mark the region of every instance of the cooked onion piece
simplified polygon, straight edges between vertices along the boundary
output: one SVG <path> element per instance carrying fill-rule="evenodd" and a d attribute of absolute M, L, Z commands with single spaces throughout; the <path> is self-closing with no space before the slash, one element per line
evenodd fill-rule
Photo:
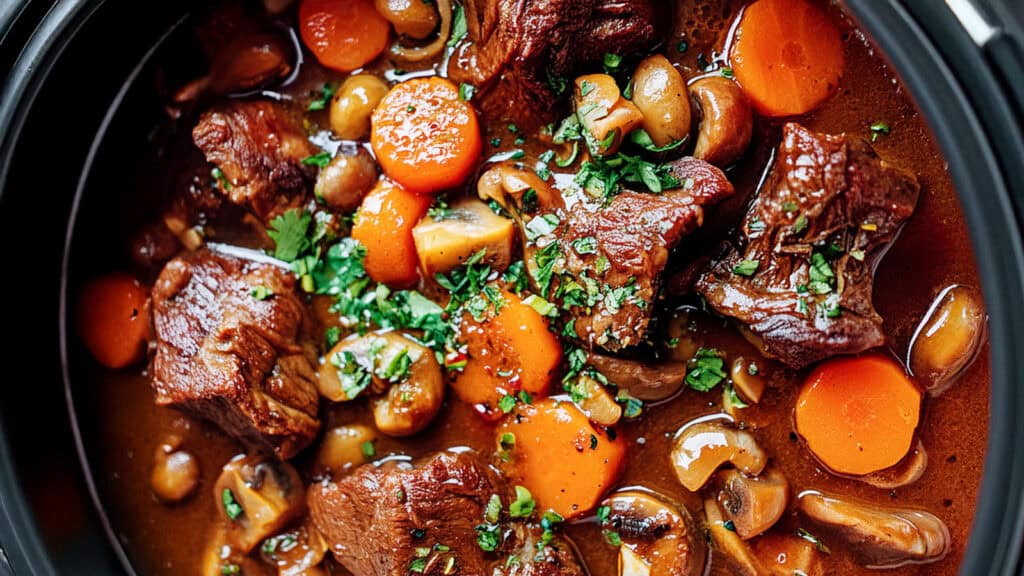
<path fill-rule="evenodd" d="M 763 371 L 763 363 L 751 361 L 741 356 L 733 361 L 730 368 L 730 376 L 735 390 L 744 401 L 757 404 L 760 400 L 766 387 Z"/>
<path fill-rule="evenodd" d="M 366 139 L 370 134 L 372 112 L 388 92 L 389 88 L 385 81 L 370 74 L 357 74 L 344 81 L 333 98 L 329 110 L 329 119 L 332 132 L 338 138 L 346 140 L 355 140 Z"/>
<path fill-rule="evenodd" d="M 622 408 L 608 390 L 598 381 L 585 374 L 581 374 L 578 378 L 576 385 L 572 387 L 574 395 L 578 394 L 580 398 L 576 403 L 582 412 L 593 422 L 603 426 L 612 426 L 618 422 L 622 415 Z"/>
<path fill-rule="evenodd" d="M 316 469 L 321 472 L 329 472 L 334 478 L 368 461 L 375 455 L 375 446 L 376 434 L 370 427 L 356 424 L 339 426 L 327 431 L 320 445 L 316 459 Z"/>
<path fill-rule="evenodd" d="M 918 327 L 911 341 L 908 357 L 908 365 L 912 374 L 926 389 L 931 395 L 938 395 L 945 391 L 974 359 L 986 333 L 987 316 L 981 296 L 975 289 L 961 285 L 954 285 L 945 289 L 938 295 Z"/>
<path fill-rule="evenodd" d="M 949 530 L 938 517 L 921 510 L 887 507 L 824 494 L 816 491 L 805 491 L 797 497 L 798 509 L 810 519 L 833 533 L 858 554 L 863 564 L 869 568 L 893 568 L 907 564 L 934 562 L 944 557 L 949 550 L 951 542 Z"/>
<path fill-rule="evenodd" d="M 687 370 L 686 364 L 682 362 L 663 362 L 655 364 L 592 353 L 588 357 L 588 363 L 593 366 L 621 390 L 625 390 L 631 397 L 647 402 L 654 402 L 668 399 L 675 395 L 683 385 Z"/>
<path fill-rule="evenodd" d="M 391 23 L 397 34 L 420 40 L 427 38 L 437 27 L 439 19 L 438 13 L 433 6 L 433 2 L 425 2 L 421 0 L 376 0 L 375 4 L 378 12 Z"/>
<path fill-rule="evenodd" d="M 718 74 L 699 79 L 689 87 L 689 92 L 702 116 L 694 152 L 694 156 L 717 166 L 726 167 L 736 162 L 748 148 L 753 133 L 753 119 L 750 105 L 740 87 L 733 81 Z"/>
<path fill-rule="evenodd" d="M 288 463 L 272 458 L 253 456 L 238 456 L 225 465 L 214 487 L 214 496 L 223 522 L 227 527 L 227 541 L 235 549 L 247 554 L 264 539 L 279 531 L 289 522 L 301 514 L 304 507 L 305 493 L 302 481 L 295 469 Z"/>
<path fill-rule="evenodd" d="M 260 548 L 260 553 L 263 559 L 277 568 L 279 576 L 319 576 L 326 575 L 325 571 L 319 567 L 328 549 L 328 544 L 308 518 L 301 526 L 265 539 Z"/>
<path fill-rule="evenodd" d="M 619 560 L 619 576 L 696 576 L 703 573 L 706 553 L 703 537 L 694 530 L 692 518 L 686 510 L 648 492 L 639 490 L 627 490 L 613 495 L 601 503 L 608 508 L 608 518 L 602 523 L 606 530 L 614 531 L 621 541 Z"/>
<path fill-rule="evenodd" d="M 197 460 L 191 453 L 182 449 L 182 438 L 172 435 L 165 439 L 155 450 L 153 466 L 150 478 L 150 484 L 153 491 L 161 501 L 171 503 L 183 500 L 191 494 L 199 483 L 199 469 Z"/>
<path fill-rule="evenodd" d="M 716 498 L 726 519 L 731 520 L 736 532 L 741 539 L 748 540 L 763 533 L 773 526 L 782 516 L 789 501 L 789 485 L 784 475 L 775 468 L 766 470 L 757 476 L 748 476 L 734 469 L 723 470 L 716 479 L 717 494 Z"/>
<path fill-rule="evenodd" d="M 693 492 L 701 489 L 713 473 L 722 465 L 728 462 L 747 474 L 757 475 L 763 471 L 767 463 L 767 456 L 749 432 L 735 428 L 727 417 L 717 416 L 710 418 L 702 418 L 689 423 L 679 430 L 676 436 L 671 454 L 671 461 L 676 475 L 685 488 Z"/>
<path fill-rule="evenodd" d="M 762 562 L 764 566 L 772 576 L 795 576 L 799 575 L 814 576 L 825 576 L 822 559 L 823 553 L 818 549 L 818 545 L 808 539 L 795 534 L 788 534 L 775 531 L 768 534 L 763 535 L 752 542 L 751 546 L 755 554 Z"/>

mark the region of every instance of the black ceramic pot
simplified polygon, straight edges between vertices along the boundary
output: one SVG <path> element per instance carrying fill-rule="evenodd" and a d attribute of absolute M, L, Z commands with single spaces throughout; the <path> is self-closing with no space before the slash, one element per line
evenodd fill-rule
<path fill-rule="evenodd" d="M 0 275 L 0 327 L 3 331 L 0 376 L 0 575 L 118 574 L 130 571 L 118 542 L 107 538 L 109 531 L 78 457 L 81 440 L 74 425 L 76 401 L 65 387 L 63 325 L 66 247 L 82 193 L 94 171 L 117 169 L 107 160 L 96 162 L 103 140 L 134 122 L 135 78 L 153 52 L 186 15 L 189 2 L 121 0 L 0 0 L 0 77 L 6 76 L 0 91 L 0 231 L 3 271 Z M 1020 23 L 1024 18 L 1024 1 L 1015 0 L 845 0 L 851 12 L 892 63 L 924 113 L 945 154 L 968 221 L 991 321 L 991 419 L 987 461 L 974 528 L 961 572 L 964 576 L 1016 575 L 1024 536 L 1024 327 L 1024 48 Z"/>

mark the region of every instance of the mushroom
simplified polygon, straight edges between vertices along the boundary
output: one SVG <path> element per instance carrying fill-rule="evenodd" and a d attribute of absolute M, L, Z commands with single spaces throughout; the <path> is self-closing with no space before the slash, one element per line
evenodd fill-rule
<path fill-rule="evenodd" d="M 279 531 L 289 522 L 303 512 L 305 496 L 302 482 L 296 470 L 287 462 L 259 455 L 247 456 L 239 455 L 225 465 L 214 486 L 214 497 L 221 515 L 227 526 L 226 540 L 232 548 L 246 554 L 264 539 Z"/>
<path fill-rule="evenodd" d="M 622 407 L 602 384 L 586 374 L 582 374 L 578 377 L 576 385 L 571 387 L 574 398 L 579 395 L 579 400 L 575 402 L 582 412 L 593 422 L 602 426 L 614 426 L 622 416 L 623 412 Z"/>
<path fill-rule="evenodd" d="M 342 140 L 356 140 L 365 139 L 370 133 L 372 112 L 390 90 L 386 82 L 378 77 L 368 73 L 361 73 L 349 77 L 342 84 L 332 99 L 329 110 L 329 121 L 333 135 Z"/>
<path fill-rule="evenodd" d="M 374 186 L 378 179 L 377 166 L 370 154 L 363 147 L 352 147 L 348 150 L 343 146 L 335 157 L 320 172 L 313 192 L 322 202 L 335 211 L 350 212 L 358 208 L 363 199 Z"/>
<path fill-rule="evenodd" d="M 382 331 L 350 337 L 338 343 L 328 352 L 327 362 L 321 366 L 318 375 L 318 386 L 322 395 L 332 401 L 350 401 L 368 391 L 371 396 L 371 404 L 376 426 L 380 432 L 390 436 L 405 436 L 417 433 L 432 421 L 441 408 L 445 388 L 440 366 L 431 350 L 397 332 Z"/>
<path fill-rule="evenodd" d="M 619 576 L 696 576 L 704 572 L 706 553 L 704 540 L 694 528 L 693 520 L 685 508 L 674 505 L 660 497 L 646 491 L 633 489 L 613 494 L 601 504 L 609 509 L 607 518 L 602 518 L 602 524 L 606 530 L 616 533 L 621 541 L 619 559 Z"/>
<path fill-rule="evenodd" d="M 915 446 L 901 462 L 892 467 L 865 475 L 854 478 L 877 488 L 889 490 L 914 483 L 924 474 L 928 463 L 928 457 L 922 442 L 918 440 Z"/>
<path fill-rule="evenodd" d="M 708 534 L 715 551 L 725 556 L 731 565 L 736 576 L 761 576 L 768 573 L 760 560 L 730 526 L 723 516 L 722 512 L 715 500 L 705 500 L 704 505 Z"/>
<path fill-rule="evenodd" d="M 753 118 L 750 105 L 741 89 L 734 81 L 719 75 L 711 75 L 702 78 L 689 85 L 689 93 L 702 116 L 693 155 L 717 166 L 726 167 L 738 160 L 746 150 L 751 140 L 753 128 Z"/>
<path fill-rule="evenodd" d="M 625 390 L 631 397 L 648 402 L 665 400 L 675 395 L 683 385 L 687 370 L 686 364 L 682 362 L 669 362 L 647 363 L 634 360 L 589 353 L 588 362 L 621 390 Z"/>
<path fill-rule="evenodd" d="M 420 0 L 376 0 L 375 4 L 379 14 L 391 23 L 397 34 L 420 40 L 426 39 L 438 28 L 439 16 L 433 2 L 424 2 Z"/>
<path fill-rule="evenodd" d="M 178 502 L 188 497 L 194 490 L 198 484 L 199 478 L 199 468 L 197 460 L 191 453 L 181 449 L 183 441 L 179 436 L 170 435 L 155 449 L 153 467 L 151 472 L 150 481 L 152 490 L 160 500 L 166 503 Z"/>
<path fill-rule="evenodd" d="M 763 373 L 763 365 L 740 356 L 733 361 L 730 368 L 730 376 L 734 388 L 744 401 L 757 404 L 760 400 L 765 390 L 765 377 Z"/>
<path fill-rule="evenodd" d="M 308 518 L 303 524 L 296 528 L 280 533 L 265 540 L 260 548 L 260 555 L 266 561 L 277 568 L 279 576 L 318 576 L 326 574 L 319 566 L 323 560 L 329 545 Z"/>
<path fill-rule="evenodd" d="M 954 285 L 943 290 L 936 298 L 916 330 L 910 344 L 907 364 L 911 373 L 926 389 L 933 396 L 943 393 L 973 360 L 985 336 L 987 317 L 981 296 L 975 289 L 961 285 Z"/>
<path fill-rule="evenodd" d="M 644 59 L 637 67 L 632 79 L 632 102 L 643 115 L 642 128 L 647 132 L 656 147 L 665 147 L 687 140 L 691 129 L 691 109 L 685 80 L 666 57 L 658 53 Z"/>
<path fill-rule="evenodd" d="M 816 491 L 805 491 L 797 497 L 798 509 L 811 520 L 833 533 L 842 540 L 858 555 L 865 566 L 874 569 L 899 567 L 906 564 L 934 562 L 943 558 L 950 549 L 951 541 L 949 530 L 940 519 L 928 512 L 914 509 L 886 507 L 824 494 Z"/>
<path fill-rule="evenodd" d="M 361 425 L 344 425 L 330 429 L 325 435 L 319 447 L 315 462 L 315 468 L 318 473 L 327 473 L 336 478 L 340 475 L 364 463 L 372 456 L 375 449 L 373 444 L 376 439 L 376 434 L 370 427 Z"/>
<path fill-rule="evenodd" d="M 614 78 L 606 74 L 589 74 L 575 79 L 575 89 L 573 101 L 575 111 L 585 131 L 585 138 L 592 156 L 604 156 L 616 153 L 626 136 L 644 122 L 644 116 L 634 103 L 622 97 L 620 90 Z"/>
<path fill-rule="evenodd" d="M 684 425 L 677 433 L 671 454 L 671 462 L 678 478 L 684 487 L 693 492 L 699 490 L 719 467 L 727 462 L 732 463 L 736 468 L 749 475 L 757 475 L 766 467 L 767 456 L 757 443 L 752 434 L 734 427 L 731 419 L 724 415 L 715 415 L 698 419 Z"/>
<path fill-rule="evenodd" d="M 479 199 L 465 198 L 453 202 L 447 209 L 429 213 L 411 230 L 421 269 L 426 277 L 433 278 L 439 273 L 445 274 L 463 265 L 466 260 L 482 250 L 485 254 L 485 261 L 494 271 L 502 272 L 511 264 L 516 235 L 513 221 L 497 214 Z"/>
<path fill-rule="evenodd" d="M 228 539 L 229 529 L 219 524 L 214 527 L 213 535 L 207 538 L 206 548 L 203 555 L 199 572 L 200 576 L 219 576 L 231 574 L 262 574 L 266 568 L 258 559 L 247 556 L 232 546 Z"/>
<path fill-rule="evenodd" d="M 784 475 L 776 469 L 772 468 L 757 476 L 747 476 L 734 469 L 725 470 L 717 476 L 717 501 L 727 519 L 731 521 L 737 535 L 744 540 L 748 540 L 763 533 L 773 526 L 782 516 L 786 509 L 789 499 L 789 485 Z"/>

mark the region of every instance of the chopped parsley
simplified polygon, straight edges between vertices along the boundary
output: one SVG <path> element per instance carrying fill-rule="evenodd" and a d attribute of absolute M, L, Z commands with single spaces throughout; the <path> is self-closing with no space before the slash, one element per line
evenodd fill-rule
<path fill-rule="evenodd" d="M 798 528 L 795 535 L 813 544 L 819 552 L 830 555 L 831 551 L 823 541 L 803 528 Z"/>
<path fill-rule="evenodd" d="M 726 78 L 733 78 L 734 74 L 733 69 L 730 67 L 724 67 L 720 69 L 720 71 L 721 75 Z"/>
<path fill-rule="evenodd" d="M 605 53 L 603 59 L 603 67 L 606 73 L 612 74 L 620 68 L 622 61 L 622 57 L 619 55 L 611 53 Z"/>
<path fill-rule="evenodd" d="M 476 541 L 480 549 L 486 552 L 493 552 L 498 548 L 500 540 L 500 526 L 494 523 L 479 524 L 475 529 L 477 533 Z"/>
<path fill-rule="evenodd" d="M 304 165 L 316 166 L 323 168 L 330 164 L 332 157 L 329 152 L 325 151 L 302 159 L 301 163 Z"/>
<path fill-rule="evenodd" d="M 229 191 L 232 189 L 232 185 L 226 177 L 223 172 L 219 167 L 215 166 L 211 171 L 211 176 L 215 181 L 215 182 L 220 184 L 224 191 Z"/>
<path fill-rule="evenodd" d="M 476 93 L 476 87 L 470 84 L 465 83 L 461 83 L 459 87 L 459 98 L 464 101 L 470 101 Z"/>
<path fill-rule="evenodd" d="M 720 352 L 714 349 L 699 348 L 691 362 L 691 367 L 686 374 L 685 381 L 690 388 L 702 392 L 708 392 L 727 378 L 724 369 L 724 360 Z"/>
<path fill-rule="evenodd" d="M 835 275 L 829 263 L 821 252 L 813 252 L 809 269 L 809 281 L 807 286 L 810 292 L 815 294 L 822 295 L 832 292 L 836 282 Z"/>
<path fill-rule="evenodd" d="M 602 532 L 607 542 L 614 547 L 619 547 L 623 544 L 620 536 L 618 532 L 606 529 Z"/>
<path fill-rule="evenodd" d="M 531 516 L 535 510 L 536 504 L 529 490 L 522 486 L 517 485 L 515 488 L 516 499 L 509 505 L 509 515 L 513 518 L 527 518 Z"/>
<path fill-rule="evenodd" d="M 527 305 L 534 309 L 539 315 L 544 316 L 553 317 L 558 315 L 558 309 L 556 305 L 537 295 L 532 294 L 523 300 L 523 304 Z"/>
<path fill-rule="evenodd" d="M 375 445 L 373 441 L 365 441 L 361 443 L 361 451 L 364 457 L 369 458 L 373 458 L 376 454 L 376 449 Z"/>
<path fill-rule="evenodd" d="M 255 299 L 261 301 L 267 300 L 274 295 L 274 292 L 265 285 L 258 285 L 251 290 L 250 295 Z"/>
<path fill-rule="evenodd" d="M 451 33 L 450 37 L 447 43 L 447 48 L 453 48 L 466 36 L 468 29 L 466 17 L 463 5 L 457 4 L 453 8 L 453 17 Z"/>
<path fill-rule="evenodd" d="M 222 492 L 221 497 L 222 503 L 225 513 L 229 519 L 233 521 L 235 520 L 245 512 L 236 499 L 233 493 L 230 489 L 226 488 Z"/>
<path fill-rule="evenodd" d="M 268 234 L 275 243 L 274 257 L 289 262 L 296 260 L 300 254 L 310 248 L 310 241 L 306 236 L 313 217 L 305 210 L 293 209 L 287 211 L 271 220 Z"/>
<path fill-rule="evenodd" d="M 320 96 L 309 103 L 307 107 L 307 111 L 318 111 L 326 109 L 328 104 L 336 93 L 339 87 L 339 83 L 331 81 L 326 83 L 322 86 Z"/>
<path fill-rule="evenodd" d="M 644 129 L 640 128 L 630 133 L 629 138 L 632 143 L 648 151 L 658 153 L 672 150 L 679 147 L 685 143 L 685 138 L 671 142 L 669 144 L 660 147 L 656 145 L 650 135 Z"/>
<path fill-rule="evenodd" d="M 753 276 L 757 271 L 760 264 L 760 260 L 742 260 L 733 268 L 732 272 L 737 275 L 748 277 Z"/>
<path fill-rule="evenodd" d="M 871 141 L 876 142 L 880 135 L 889 135 L 891 132 L 890 126 L 885 122 L 876 122 L 870 125 Z"/>

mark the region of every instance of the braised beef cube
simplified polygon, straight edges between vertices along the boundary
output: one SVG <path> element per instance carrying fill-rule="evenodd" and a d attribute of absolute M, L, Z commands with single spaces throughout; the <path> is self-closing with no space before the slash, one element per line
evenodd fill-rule
<path fill-rule="evenodd" d="M 152 366 L 153 384 L 158 404 L 168 405 L 212 421 L 234 437 L 254 448 L 271 451 L 286 460 L 310 443 L 319 429 L 317 392 L 315 387 L 314 348 L 303 340 L 308 326 L 305 308 L 296 291 L 294 276 L 288 271 L 269 264 L 251 262 L 225 256 L 204 249 L 172 260 L 164 267 L 152 290 L 157 347 Z"/>
<path fill-rule="evenodd" d="M 307 201 L 315 176 L 315 167 L 304 165 L 301 161 L 318 153 L 318 149 L 308 141 L 297 118 L 281 104 L 268 101 L 234 101 L 212 109 L 203 114 L 193 131 L 193 140 L 209 162 L 224 175 L 218 182 L 218 189 L 233 202 L 249 210 L 265 223 L 289 209 L 300 207 Z"/>
<path fill-rule="evenodd" d="M 771 175 L 752 203 L 736 239 L 725 246 L 722 255 L 712 261 L 696 281 L 696 289 L 718 313 L 731 317 L 744 324 L 765 353 L 797 369 L 833 355 L 858 353 L 885 343 L 882 320 L 872 305 L 873 269 L 914 209 L 920 189 L 915 177 L 882 161 L 865 141 L 847 136 L 812 133 L 796 123 L 786 124 Z"/>
<path fill-rule="evenodd" d="M 515 121 L 525 128 L 534 128 L 554 120 L 555 102 L 565 91 L 579 65 L 585 63 L 600 63 L 605 53 L 624 54 L 643 51 L 658 41 L 656 3 L 649 0 L 471 0 L 464 3 L 470 41 L 451 59 L 448 71 L 452 80 L 477 86 L 478 91 L 474 101 L 490 119 Z"/>
<path fill-rule="evenodd" d="M 314 524 L 327 541 L 337 560 L 349 571 L 358 576 L 406 576 L 413 565 L 418 573 L 435 576 L 447 574 L 510 576 L 583 575 L 568 543 L 556 537 L 543 550 L 536 547 L 543 531 L 535 524 L 504 522 L 495 532 L 495 550 L 485 551 L 477 542 L 478 527 L 484 524 L 488 502 L 497 494 L 507 512 L 511 498 L 508 488 L 496 473 L 466 453 L 438 453 L 416 464 L 395 461 L 364 465 L 352 474 L 337 481 L 324 481 L 311 486 L 308 495 L 309 510 Z M 505 567 L 507 556 L 521 551 L 519 567 Z"/>

